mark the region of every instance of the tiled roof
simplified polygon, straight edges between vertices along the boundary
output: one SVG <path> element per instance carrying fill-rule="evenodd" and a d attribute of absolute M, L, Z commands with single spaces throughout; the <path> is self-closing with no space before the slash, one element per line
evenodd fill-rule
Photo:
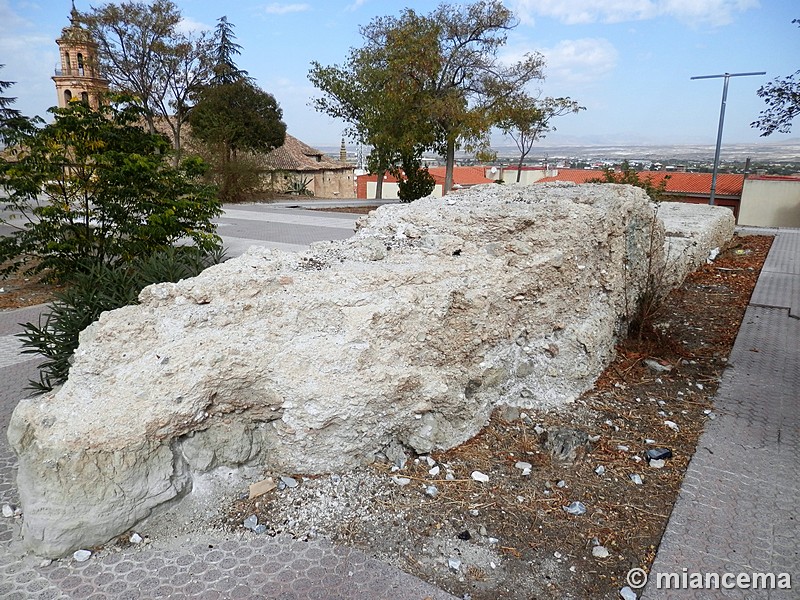
<path fill-rule="evenodd" d="M 666 179 L 666 193 L 673 194 L 685 194 L 710 195 L 712 173 L 697 173 L 654 171 L 643 171 L 638 173 L 640 179 L 651 178 L 653 184 L 657 185 Z M 584 183 L 591 179 L 603 179 L 604 171 L 597 170 L 559 169 L 557 176 L 540 179 L 537 183 L 560 181 L 569 181 L 579 183 Z M 718 174 L 717 178 L 716 195 L 741 197 L 744 181 L 744 174 Z"/>
<path fill-rule="evenodd" d="M 268 169 L 284 171 L 308 171 L 353 169 L 351 165 L 338 162 L 327 157 L 324 152 L 311 147 L 290 135 L 286 133 L 284 144 L 264 155 L 262 164 Z"/>

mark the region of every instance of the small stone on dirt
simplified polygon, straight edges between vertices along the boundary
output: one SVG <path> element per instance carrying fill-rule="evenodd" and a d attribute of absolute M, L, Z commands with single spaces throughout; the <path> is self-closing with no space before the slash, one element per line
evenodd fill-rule
<path fill-rule="evenodd" d="M 619 593 L 623 600 L 637 600 L 638 596 L 629 586 L 626 586 L 621 589 Z"/>
<path fill-rule="evenodd" d="M 608 557 L 610 554 L 607 548 L 601 545 L 593 546 L 592 553 L 593 557 L 601 559 L 609 558 Z"/>
<path fill-rule="evenodd" d="M 644 364 L 652 371 L 656 373 L 663 373 L 668 372 L 672 370 L 672 365 L 665 365 L 653 359 L 645 359 Z"/>
<path fill-rule="evenodd" d="M 131 544 L 140 544 L 143 540 L 142 536 L 135 532 L 130 536 L 129 540 Z"/>
<path fill-rule="evenodd" d="M 251 515 L 245 519 L 243 523 L 243 526 L 248 529 L 254 529 L 258 524 L 258 517 L 255 515 Z"/>
<path fill-rule="evenodd" d="M 568 506 L 564 506 L 563 508 L 568 514 L 577 515 L 582 515 L 586 513 L 586 508 L 584 504 L 579 501 L 575 501 Z"/>
<path fill-rule="evenodd" d="M 461 560 L 460 560 L 456 558 L 449 558 L 448 561 L 448 566 L 451 570 L 456 571 L 460 570 L 461 564 Z"/>
<path fill-rule="evenodd" d="M 411 481 L 409 478 L 394 476 L 390 478 L 398 485 L 402 487 L 405 486 L 409 485 Z"/>
<path fill-rule="evenodd" d="M 253 484 L 249 485 L 249 499 L 252 499 L 267 493 L 270 491 L 274 490 L 277 486 L 272 477 L 270 477 L 263 480 Z"/>
<path fill-rule="evenodd" d="M 483 483 L 487 483 L 489 480 L 489 476 L 479 471 L 473 471 L 471 474 L 471 478 L 476 481 L 482 482 Z"/>
<path fill-rule="evenodd" d="M 291 477 L 287 476 L 281 476 L 280 479 L 283 484 L 288 488 L 295 488 L 299 485 L 297 480 Z"/>
<path fill-rule="evenodd" d="M 2 508 L 2 513 L 3 517 L 7 518 L 11 518 L 13 517 L 15 512 L 13 507 L 12 506 L 8 504 L 4 504 Z"/>
<path fill-rule="evenodd" d="M 630 478 L 633 483 L 637 485 L 642 485 L 643 481 L 640 475 L 636 474 L 630 474 Z"/>

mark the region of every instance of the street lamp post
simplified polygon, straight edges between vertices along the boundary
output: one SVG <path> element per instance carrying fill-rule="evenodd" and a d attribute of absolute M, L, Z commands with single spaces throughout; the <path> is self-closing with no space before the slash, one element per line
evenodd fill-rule
<path fill-rule="evenodd" d="M 691 77 L 691 80 L 719 78 L 724 78 L 724 83 L 716 145 L 709 202 L 710 206 L 715 204 L 716 187 L 724 120 L 729 80 L 732 76 L 733 77 L 763 75 L 767 72 L 748 72 L 746 73 L 729 73 L 714 75 L 699 76 Z"/>

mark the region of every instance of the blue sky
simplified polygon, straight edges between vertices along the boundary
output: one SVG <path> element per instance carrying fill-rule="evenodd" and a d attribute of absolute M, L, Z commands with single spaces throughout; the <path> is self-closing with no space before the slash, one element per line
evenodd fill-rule
<path fill-rule="evenodd" d="M 511 32 L 502 56 L 506 60 L 537 50 L 547 58 L 546 79 L 537 86 L 544 96 L 570 96 L 588 109 L 559 119 L 544 144 L 715 144 L 723 83 L 721 79 L 690 81 L 691 76 L 766 70 L 767 76 L 730 79 L 723 143 L 777 142 L 800 135 L 799 123 L 791 134 L 762 138 L 749 125 L 765 105 L 755 94 L 759 86 L 776 77 L 784 77 L 800 69 L 800 28 L 791 19 L 800 17 L 800 3 L 793 0 L 506 0 L 505 4 L 518 15 L 521 24 Z M 325 65 L 343 62 L 349 48 L 363 45 L 358 29 L 376 16 L 399 13 L 404 6 L 428 14 L 438 3 L 409 0 L 399 3 L 382 0 L 238 0 L 224 3 L 214 0 L 175 0 L 185 19 L 185 28 L 212 28 L 220 16 L 227 15 L 243 48 L 239 61 L 261 87 L 277 97 L 290 133 L 314 146 L 333 146 L 339 143 L 344 126 L 308 106 L 316 91 L 306 77 L 312 59 Z M 47 108 L 57 102 L 51 76 L 59 60 L 55 40 L 68 22 L 70 0 L 0 0 L 0 63 L 5 63 L 0 79 L 17 82 L 8 93 L 18 98 L 16 107 L 29 115 L 46 115 Z M 88 10 L 89 0 L 75 0 L 78 10 Z M 494 144 L 514 143 L 495 135 Z"/>

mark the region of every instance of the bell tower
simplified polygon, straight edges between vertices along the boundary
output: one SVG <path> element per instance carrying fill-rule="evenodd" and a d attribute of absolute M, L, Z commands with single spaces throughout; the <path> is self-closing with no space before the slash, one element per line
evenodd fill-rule
<path fill-rule="evenodd" d="M 64 28 L 60 38 L 56 40 L 59 48 L 61 68 L 55 70 L 55 76 L 51 78 L 55 83 L 59 107 L 64 109 L 71 100 L 79 100 L 87 103 L 94 108 L 99 107 L 99 95 L 108 90 L 109 81 L 101 76 L 98 68 L 97 55 L 98 45 L 91 38 L 89 32 L 80 26 L 78 19 L 79 15 L 73 0 L 69 26 Z"/>

